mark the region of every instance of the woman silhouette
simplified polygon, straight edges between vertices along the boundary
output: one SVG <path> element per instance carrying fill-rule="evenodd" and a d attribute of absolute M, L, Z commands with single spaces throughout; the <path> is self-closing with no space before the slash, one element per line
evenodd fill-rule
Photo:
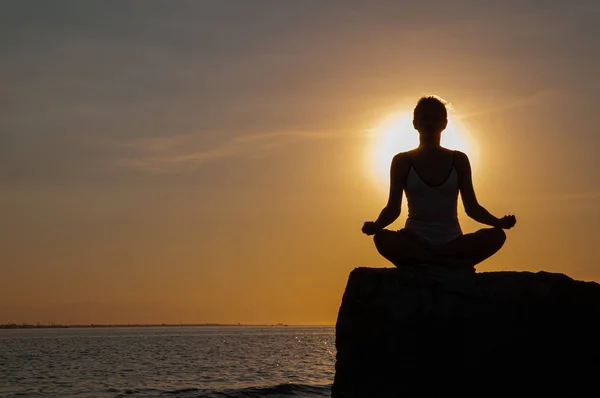
<path fill-rule="evenodd" d="M 444 265 L 473 270 L 475 265 L 495 254 L 503 245 L 506 239 L 505 229 L 511 229 L 516 223 L 515 215 L 508 215 L 498 219 L 478 203 L 473 187 L 470 163 L 467 155 L 459 151 L 450 150 L 440 145 L 441 135 L 447 125 L 447 111 L 445 101 L 433 96 L 421 97 L 414 110 L 413 124 L 420 137 L 420 145 L 415 149 L 395 155 L 391 163 L 389 200 L 376 221 L 365 222 L 362 231 L 368 235 L 374 235 L 374 242 L 379 253 L 398 267 L 405 265 Z M 457 215 L 457 204 L 459 191 L 467 215 L 476 221 L 492 227 L 479 230 L 473 233 L 462 234 Z M 403 191 L 407 195 L 408 215 L 404 229 L 397 231 L 384 229 L 396 220 L 400 214 Z"/>

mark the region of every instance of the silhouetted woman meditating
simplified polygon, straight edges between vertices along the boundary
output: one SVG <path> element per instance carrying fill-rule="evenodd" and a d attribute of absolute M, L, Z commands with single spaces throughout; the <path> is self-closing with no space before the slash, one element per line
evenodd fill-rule
<path fill-rule="evenodd" d="M 413 124 L 420 136 L 420 145 L 411 151 L 396 154 L 392 161 L 390 173 L 391 177 L 388 203 L 374 222 L 365 222 L 362 231 L 368 235 L 374 235 L 374 241 L 379 253 L 398 267 L 405 265 L 441 265 L 452 266 L 462 269 L 474 269 L 475 265 L 495 254 L 503 245 L 506 239 L 505 229 L 511 229 L 516 223 L 515 215 L 508 215 L 498 219 L 478 203 L 473 186 L 469 159 L 464 153 L 443 148 L 440 144 L 441 135 L 447 125 L 447 111 L 445 103 L 436 97 L 428 96 L 420 99 L 414 110 Z M 482 229 L 473 233 L 463 234 L 458 221 L 457 206 L 459 191 L 467 215 L 476 221 L 492 227 Z M 384 229 L 399 217 L 403 192 L 407 193 L 408 217 L 404 228 L 398 231 Z"/>

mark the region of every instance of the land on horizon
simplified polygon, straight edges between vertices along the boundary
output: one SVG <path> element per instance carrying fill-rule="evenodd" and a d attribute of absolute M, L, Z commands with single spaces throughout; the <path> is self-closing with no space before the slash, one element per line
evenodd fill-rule
<path fill-rule="evenodd" d="M 69 328 L 113 328 L 136 327 L 218 327 L 284 327 L 291 326 L 314 327 L 331 327 L 335 325 L 292 325 L 283 323 L 271 324 L 245 324 L 239 323 L 235 324 L 221 323 L 195 323 L 173 324 L 161 323 L 163 324 L 44 324 L 10 323 L 8 324 L 0 324 L 0 329 L 26 329 Z"/>

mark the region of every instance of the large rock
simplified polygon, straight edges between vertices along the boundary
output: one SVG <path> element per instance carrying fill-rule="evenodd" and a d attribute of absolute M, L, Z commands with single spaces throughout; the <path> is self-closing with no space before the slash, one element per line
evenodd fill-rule
<path fill-rule="evenodd" d="M 356 268 L 351 272 L 338 314 L 336 329 L 337 362 L 332 397 L 365 397 L 428 396 L 426 390 L 464 393 L 471 389 L 487 395 L 490 384 L 514 392 L 514 388 L 533 387 L 537 393 L 555 392 L 552 375 L 560 374 L 562 382 L 573 381 L 580 387 L 596 381 L 600 367 L 600 285 L 593 282 L 576 281 L 562 274 L 542 272 L 499 272 L 477 273 L 423 267 L 405 268 Z M 441 385 L 440 380 L 452 378 L 454 383 Z M 480 390 L 485 380 L 488 388 Z"/>

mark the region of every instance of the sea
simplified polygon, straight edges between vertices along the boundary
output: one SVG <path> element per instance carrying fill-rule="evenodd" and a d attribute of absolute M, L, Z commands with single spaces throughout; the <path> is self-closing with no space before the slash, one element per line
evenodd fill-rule
<path fill-rule="evenodd" d="M 93 398 L 116 397 L 202 397 L 213 398 L 236 397 L 329 397 L 334 376 L 335 350 L 335 333 L 333 327 L 255 326 L 159 326 L 153 327 L 108 327 L 12 329 L 0 330 L 0 397 L 64 397 Z"/>

